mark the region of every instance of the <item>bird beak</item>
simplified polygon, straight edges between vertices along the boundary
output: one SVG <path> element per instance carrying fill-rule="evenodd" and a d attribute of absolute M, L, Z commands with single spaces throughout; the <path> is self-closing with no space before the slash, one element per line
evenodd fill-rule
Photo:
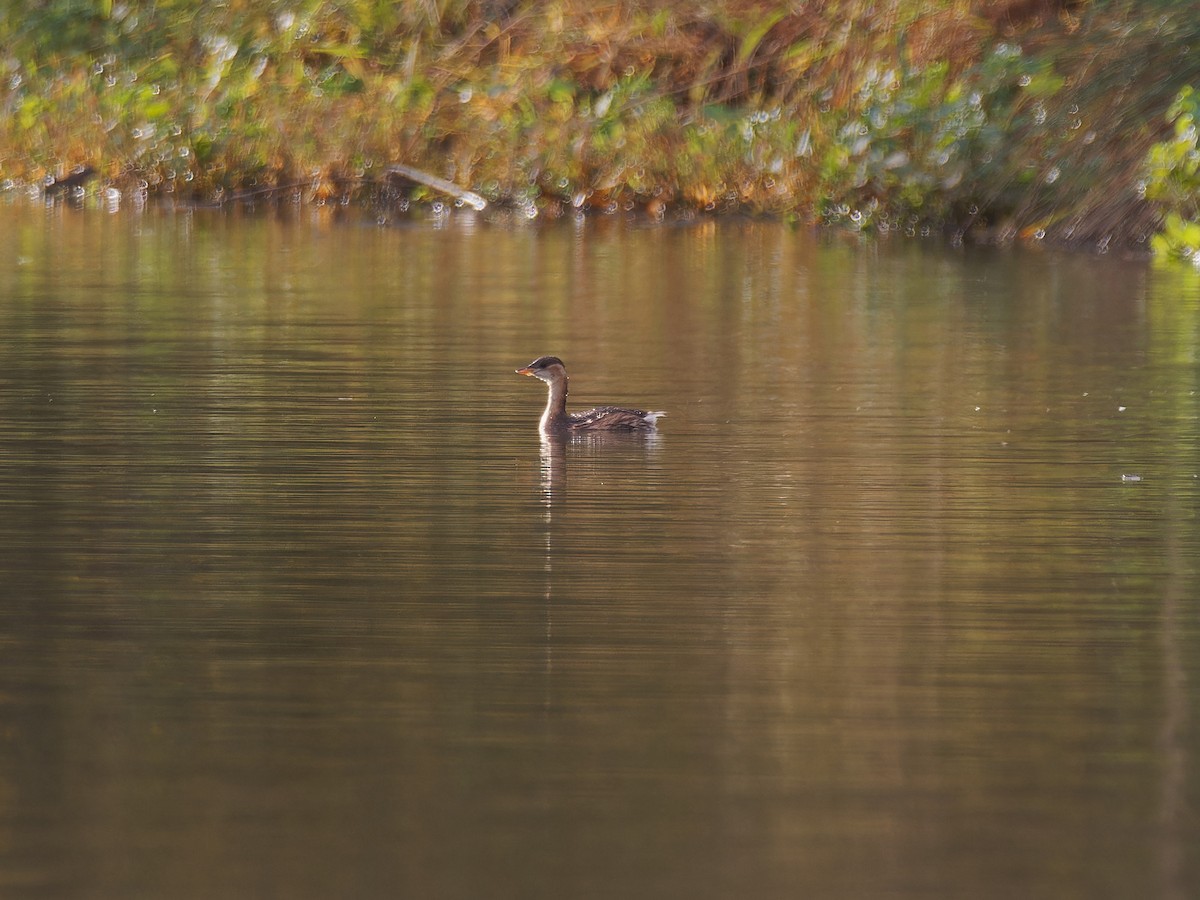
<path fill-rule="evenodd" d="M 533 376 L 533 372 L 529 367 L 524 367 L 519 369 L 515 370 L 515 373 L 528 376 Z"/>

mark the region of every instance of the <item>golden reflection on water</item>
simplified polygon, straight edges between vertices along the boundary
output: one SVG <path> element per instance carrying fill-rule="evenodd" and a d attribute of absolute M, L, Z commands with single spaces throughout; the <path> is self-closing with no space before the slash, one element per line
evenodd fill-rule
<path fill-rule="evenodd" d="M 1195 685 L 1200 674 L 1197 615 L 1200 291 L 1172 274 L 1117 261 L 939 249 L 911 242 L 857 247 L 757 221 L 646 229 L 602 221 L 551 229 L 371 227 L 321 214 L 274 218 L 192 214 L 95 218 L 82 210 L 4 210 L 0 318 L 7 353 L 0 381 L 0 558 L 11 598 L 3 609 L 5 738 L 0 744 L 0 819 L 10 839 L 0 889 L 95 896 L 374 895 L 524 896 L 840 896 L 1185 895 L 1197 879 Z M 538 441 L 541 402 L 510 371 L 544 351 L 570 360 L 578 404 L 621 402 L 669 411 L 656 438 Z"/>

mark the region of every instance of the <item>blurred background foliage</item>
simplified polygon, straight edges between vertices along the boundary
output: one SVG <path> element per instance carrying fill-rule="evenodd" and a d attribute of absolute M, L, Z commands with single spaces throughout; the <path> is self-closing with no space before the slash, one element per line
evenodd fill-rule
<path fill-rule="evenodd" d="M 1089 247 L 1146 249 L 1158 232 L 1175 236 L 1157 248 L 1187 257 L 1197 218 L 1196 87 L 1200 80 L 1200 21 L 1193 4 L 1152 0 L 829 0 L 825 2 L 593 0 L 229 0 L 216 4 L 190 0 L 47 0 L 0 9 L 0 176 L 9 185 L 46 184 L 89 166 L 104 186 L 200 203 L 269 195 L 335 203 L 370 197 L 420 198 L 424 189 L 388 180 L 384 170 L 393 162 L 418 167 L 532 214 L 554 216 L 571 209 L 642 210 L 651 216 L 732 210 L 835 223 L 870 232 L 941 229 L 963 240 L 1047 239 Z"/>

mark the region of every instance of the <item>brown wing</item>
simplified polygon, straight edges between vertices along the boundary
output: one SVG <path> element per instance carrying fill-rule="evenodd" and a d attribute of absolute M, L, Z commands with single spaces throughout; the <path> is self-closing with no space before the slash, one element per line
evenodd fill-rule
<path fill-rule="evenodd" d="M 571 415 L 571 430 L 644 431 L 655 430 L 654 424 L 646 419 L 647 413 L 640 410 L 606 406 Z"/>

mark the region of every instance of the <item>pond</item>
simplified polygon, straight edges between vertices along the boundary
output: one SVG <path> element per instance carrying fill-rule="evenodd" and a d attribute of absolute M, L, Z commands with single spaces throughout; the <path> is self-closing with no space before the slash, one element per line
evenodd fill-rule
<path fill-rule="evenodd" d="M 914 238 L 865 244 L 756 220 L 648 226 L 601 217 L 526 228 L 460 212 L 386 224 L 324 209 L 268 213 L 91 210 L 0 205 L 0 577 L 0 894 L 27 897 L 1118 897 L 1192 897 L 1200 882 L 1200 358 L 1200 277 L 1118 259 L 948 247 Z M 513 371 L 543 353 L 566 360 L 574 409 L 608 402 L 667 412 L 654 436 L 542 441 L 537 430 L 545 386 Z"/>

